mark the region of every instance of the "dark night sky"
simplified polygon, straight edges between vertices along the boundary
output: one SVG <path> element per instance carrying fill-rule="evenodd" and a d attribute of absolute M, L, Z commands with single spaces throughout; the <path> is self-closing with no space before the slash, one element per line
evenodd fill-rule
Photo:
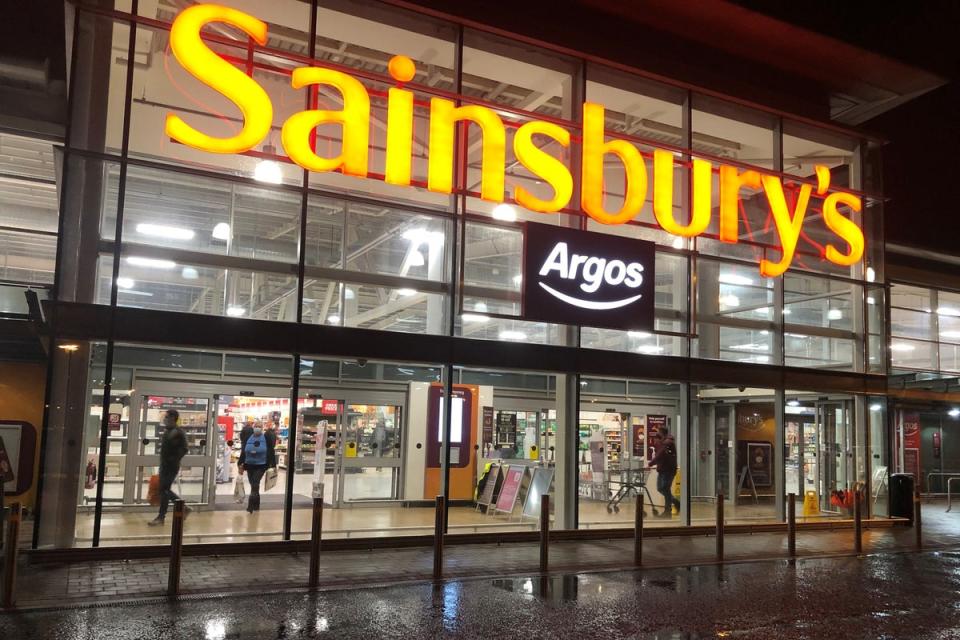
<path fill-rule="evenodd" d="M 886 210 L 887 241 L 921 246 L 960 256 L 960 108 L 960 3 L 955 0 L 928 0 L 913 2 L 875 0 L 868 2 L 858 0 L 799 2 L 784 0 L 740 0 L 738 4 L 881 53 L 938 74 L 950 80 L 948 84 L 862 125 L 890 141 L 884 150 L 884 191 L 889 200 Z"/>

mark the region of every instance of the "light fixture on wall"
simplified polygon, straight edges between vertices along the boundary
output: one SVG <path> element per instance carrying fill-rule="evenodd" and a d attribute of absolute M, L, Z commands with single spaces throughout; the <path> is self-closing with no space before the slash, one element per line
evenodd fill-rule
<path fill-rule="evenodd" d="M 212 231 L 212 237 L 215 239 L 224 241 L 229 240 L 231 232 L 231 228 L 229 224 L 225 222 L 220 222 L 215 225 Z"/>
<path fill-rule="evenodd" d="M 260 160 L 255 167 L 254 172 L 254 179 L 260 182 L 271 184 L 281 184 L 283 181 L 283 174 L 279 163 L 270 159 L 265 158 Z M 266 144 L 263 149 L 264 155 L 276 156 L 276 148 L 271 144 Z"/>
<path fill-rule="evenodd" d="M 948 415 L 955 418 L 956 417 L 960 416 L 960 408 L 953 408 L 948 411 Z"/>
<path fill-rule="evenodd" d="M 193 230 L 177 227 L 147 223 L 141 223 L 136 225 L 136 232 L 143 235 L 175 240 L 189 240 L 193 238 L 195 234 Z"/>
<path fill-rule="evenodd" d="M 158 259 L 135 256 L 126 257 L 126 262 L 132 266 L 161 269 L 173 269 L 177 264 L 171 260 Z"/>
<path fill-rule="evenodd" d="M 505 203 L 500 203 L 492 211 L 492 217 L 497 220 L 511 222 L 517 221 L 517 216 L 516 209 L 512 206 Z"/>

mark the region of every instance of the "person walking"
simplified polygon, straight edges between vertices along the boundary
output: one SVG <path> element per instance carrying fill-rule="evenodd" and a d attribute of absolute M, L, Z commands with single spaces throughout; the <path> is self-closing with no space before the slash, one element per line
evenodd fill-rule
<path fill-rule="evenodd" d="M 681 502 L 673 496 L 672 487 L 677 470 L 677 452 L 674 438 L 669 432 L 669 428 L 661 425 L 658 430 L 659 440 L 654 458 L 650 461 L 650 466 L 656 468 L 658 473 L 657 480 L 657 491 L 663 495 L 665 501 L 663 510 L 659 517 L 664 518 L 672 518 L 672 509 L 675 505 L 679 513 Z"/>
<path fill-rule="evenodd" d="M 179 420 L 179 412 L 174 409 L 168 409 L 161 420 L 165 430 L 160 439 L 160 454 L 159 478 L 160 502 L 159 513 L 157 517 L 148 523 L 151 526 L 158 526 L 164 523 L 170 500 L 180 500 L 179 496 L 172 491 L 172 485 L 180 469 L 181 462 L 187 451 L 187 440 L 184 431 L 178 426 Z M 192 511 L 186 507 L 184 518 Z"/>
<path fill-rule="evenodd" d="M 241 433 L 241 452 L 238 464 L 240 474 L 247 473 L 251 489 L 248 500 L 247 512 L 251 514 L 260 510 L 260 483 L 267 470 L 277 466 L 275 453 L 276 435 L 273 430 L 264 431 L 262 425 L 258 421 L 247 435 L 246 440 Z"/>

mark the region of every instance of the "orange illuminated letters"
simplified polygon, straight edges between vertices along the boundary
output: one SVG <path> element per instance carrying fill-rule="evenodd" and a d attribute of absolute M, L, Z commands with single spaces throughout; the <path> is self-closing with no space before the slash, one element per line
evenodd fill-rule
<path fill-rule="evenodd" d="M 674 206 L 676 153 L 660 149 L 653 150 L 651 175 L 639 147 L 624 139 L 607 139 L 604 106 L 587 102 L 583 106 L 579 210 L 602 224 L 625 224 L 636 218 L 646 203 L 648 183 L 652 185 L 652 210 L 657 223 L 669 234 L 692 238 L 707 232 L 713 216 L 713 163 L 695 157 L 683 163 L 689 170 L 690 220 L 681 222 Z M 173 113 L 166 115 L 165 132 L 173 140 L 199 150 L 227 154 L 247 153 L 263 143 L 273 126 L 273 106 L 267 93 L 254 79 L 210 49 L 200 36 L 204 26 L 221 22 L 241 30 L 260 46 L 267 42 L 267 24 L 236 9 L 202 3 L 182 10 L 171 26 L 170 47 L 177 61 L 193 76 L 234 103 L 243 116 L 241 130 L 234 136 L 218 137 L 201 132 Z M 368 177 L 370 160 L 371 99 L 369 90 L 350 74 L 324 67 L 299 67 L 292 71 L 291 84 L 295 90 L 315 86 L 326 102 L 340 102 L 340 109 L 309 109 L 292 114 L 281 126 L 281 141 L 285 152 L 295 164 L 314 172 L 336 171 L 360 178 Z M 453 176 L 458 126 L 468 153 L 479 144 L 481 163 L 479 197 L 490 202 L 503 202 L 506 196 L 507 130 L 498 112 L 485 106 L 461 103 L 435 96 L 429 102 L 429 139 L 427 143 L 427 190 L 447 194 L 466 192 L 464 166 L 460 176 Z M 759 271 L 767 278 L 781 275 L 791 266 L 815 187 L 803 182 L 788 199 L 781 177 L 721 164 L 718 169 L 718 238 L 725 243 L 740 242 L 741 190 L 764 191 L 780 245 L 780 260 L 762 259 Z M 512 200 L 532 212 L 549 213 L 567 210 L 575 197 L 573 176 L 569 164 L 572 128 L 532 119 L 513 129 L 512 150 L 517 163 L 552 190 L 552 198 L 534 194 L 519 183 L 512 186 Z M 384 182 L 401 186 L 411 186 L 414 136 L 414 92 L 403 87 L 417 76 L 413 60 L 398 54 L 389 61 L 388 72 L 397 85 L 387 90 L 386 143 L 383 150 Z M 816 166 L 816 193 L 823 200 L 822 223 L 847 246 L 841 248 L 826 242 L 824 257 L 836 265 L 853 266 L 864 257 L 864 235 L 852 216 L 862 212 L 861 197 L 847 192 L 829 192 L 830 169 Z M 316 154 L 313 132 L 321 125 L 335 125 L 342 131 L 339 156 L 323 157 Z M 605 182 L 623 176 L 623 197 L 616 205 L 606 201 Z M 480 140 L 467 144 L 466 126 L 479 126 Z"/>

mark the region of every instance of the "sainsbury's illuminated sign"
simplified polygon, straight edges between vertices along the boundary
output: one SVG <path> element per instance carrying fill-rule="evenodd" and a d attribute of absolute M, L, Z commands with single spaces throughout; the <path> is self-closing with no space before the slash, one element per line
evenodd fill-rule
<path fill-rule="evenodd" d="M 677 221 L 673 208 L 674 152 L 654 149 L 650 174 L 644 156 L 633 143 L 620 139 L 606 140 L 604 106 L 588 102 L 583 105 L 579 206 L 584 213 L 600 223 L 615 225 L 632 221 L 642 209 L 651 182 L 653 212 L 660 227 L 676 236 L 695 237 L 708 230 L 714 205 L 713 172 L 719 173 L 717 201 L 719 240 L 736 244 L 740 237 L 740 196 L 742 187 L 764 191 L 782 249 L 779 260 L 761 259 L 760 274 L 771 277 L 783 274 L 792 263 L 813 192 L 822 198 L 822 222 L 837 237 L 823 247 L 823 257 L 839 266 L 852 266 L 863 258 L 864 232 L 845 212 L 860 213 L 862 198 L 850 192 L 830 191 L 830 169 L 816 165 L 816 185 L 804 183 L 788 199 L 781 177 L 697 158 L 691 159 L 691 201 L 689 221 Z M 233 154 L 249 152 L 263 142 L 273 125 L 273 106 L 267 93 L 255 80 L 211 50 L 201 38 L 201 29 L 209 23 L 224 23 L 240 29 L 262 46 L 267 42 L 267 23 L 238 10 L 209 3 L 183 9 L 171 26 L 170 45 L 175 58 L 189 73 L 233 102 L 243 115 L 243 126 L 235 136 L 215 137 L 198 130 L 173 113 L 167 115 L 164 132 L 175 141 L 207 152 Z M 369 178 L 371 100 L 368 91 L 358 79 L 335 69 L 302 66 L 292 71 L 291 83 L 294 90 L 319 85 L 336 89 L 342 95 L 343 109 L 308 109 L 291 115 L 282 125 L 281 140 L 285 152 L 297 165 L 314 172 L 336 171 L 360 178 Z M 430 99 L 427 183 L 430 192 L 453 193 L 454 130 L 458 122 L 474 123 L 482 131 L 481 198 L 495 203 L 506 200 L 506 129 L 499 115 L 490 108 L 434 97 Z M 512 200 L 528 210 L 548 214 L 567 209 L 574 197 L 573 174 L 564 161 L 543 150 L 534 140 L 552 140 L 567 150 L 571 145 L 571 132 L 555 123 L 533 120 L 518 126 L 512 140 L 513 153 L 521 166 L 551 187 L 552 198 L 537 197 L 520 185 L 513 186 Z M 413 60 L 398 54 L 389 61 L 388 71 L 397 84 L 388 91 L 384 182 L 395 185 L 411 186 L 414 93 L 402 87 L 416 75 Z M 605 208 L 604 167 L 611 155 L 621 163 L 626 178 L 622 203 L 615 209 Z M 310 138 L 317 127 L 327 123 L 341 126 L 342 138 L 339 156 L 318 156 Z M 634 281 L 625 270 L 623 282 Z M 611 276 L 618 278 L 619 266 Z"/>

